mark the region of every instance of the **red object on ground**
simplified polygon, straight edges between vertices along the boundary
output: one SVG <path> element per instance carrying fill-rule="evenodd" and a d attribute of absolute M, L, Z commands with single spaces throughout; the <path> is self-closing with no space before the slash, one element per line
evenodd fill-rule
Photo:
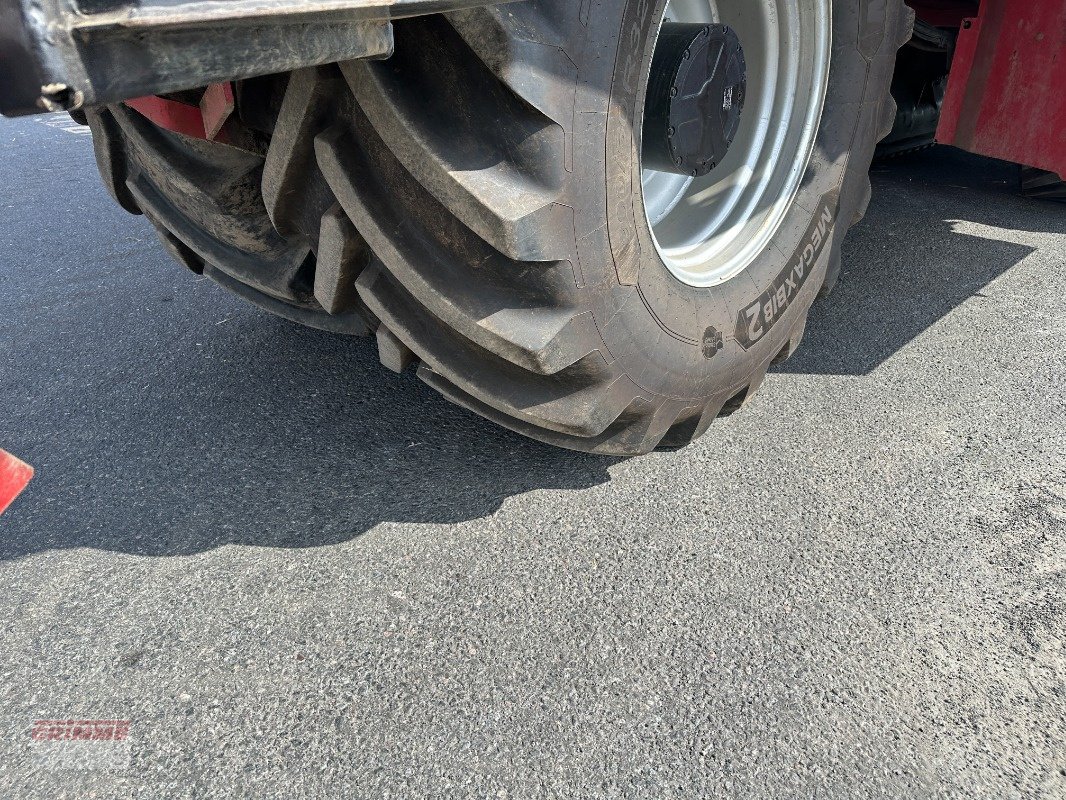
<path fill-rule="evenodd" d="M 983 0 L 979 16 L 962 22 L 936 140 L 965 150 L 1066 175 L 1066 4 L 1059 0 Z"/>
<path fill-rule="evenodd" d="M 4 512 L 30 481 L 34 473 L 33 468 L 5 451 L 0 450 L 0 515 Z"/>
<path fill-rule="evenodd" d="M 159 96 L 146 96 L 125 101 L 125 105 L 133 109 L 156 125 L 167 130 L 197 139 L 227 142 L 228 138 L 224 127 L 236 106 L 232 83 L 221 83 L 208 86 L 199 106 Z"/>

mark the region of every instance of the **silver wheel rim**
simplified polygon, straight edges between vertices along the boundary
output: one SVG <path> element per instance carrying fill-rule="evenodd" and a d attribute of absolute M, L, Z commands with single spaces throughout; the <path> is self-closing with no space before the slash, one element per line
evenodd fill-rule
<path fill-rule="evenodd" d="M 741 39 L 747 65 L 747 96 L 738 132 L 724 160 L 709 174 L 699 179 L 642 168 L 642 193 L 646 215 L 660 258 L 675 277 L 692 286 L 712 286 L 739 275 L 771 242 L 795 196 L 813 151 L 828 82 L 831 39 L 830 0 L 670 0 L 663 21 L 721 23 L 733 26 Z"/>

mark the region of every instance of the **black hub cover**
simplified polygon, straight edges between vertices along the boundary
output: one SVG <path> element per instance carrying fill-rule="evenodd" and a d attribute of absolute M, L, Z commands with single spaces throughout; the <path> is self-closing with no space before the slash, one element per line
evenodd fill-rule
<path fill-rule="evenodd" d="M 738 130 L 746 93 L 746 65 L 739 37 L 733 29 L 723 24 L 680 23 L 666 22 L 661 29 L 654 56 L 648 90 L 643 127 L 643 167 L 651 169 L 696 177 L 706 175 L 722 161 Z"/>

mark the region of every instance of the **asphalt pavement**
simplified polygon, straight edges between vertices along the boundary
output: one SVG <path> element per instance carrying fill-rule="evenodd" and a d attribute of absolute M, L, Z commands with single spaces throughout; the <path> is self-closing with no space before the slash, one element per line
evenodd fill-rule
<path fill-rule="evenodd" d="M 338 797 L 641 798 L 1066 797 L 1066 207 L 1017 197 L 1015 167 L 940 148 L 875 167 L 871 212 L 848 240 L 840 288 L 813 310 L 803 351 L 769 377 L 756 401 L 685 450 L 624 461 L 554 450 L 499 429 L 442 399 L 412 376 L 384 371 L 371 341 L 332 337 L 270 316 L 171 262 L 146 221 L 121 212 L 99 183 L 87 134 L 59 116 L 0 123 L 0 445 L 36 467 L 37 477 L 0 520 L 0 798 Z M 30 731 L 36 719 L 129 719 L 127 768 L 67 770 L 44 758 Z"/>

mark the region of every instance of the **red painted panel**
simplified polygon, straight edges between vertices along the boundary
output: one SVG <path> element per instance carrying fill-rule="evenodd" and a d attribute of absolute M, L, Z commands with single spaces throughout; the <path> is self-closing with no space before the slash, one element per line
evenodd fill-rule
<path fill-rule="evenodd" d="M 27 485 L 33 476 L 34 472 L 33 468 L 5 451 L 0 450 L 0 514 L 2 514 Z"/>
<path fill-rule="evenodd" d="M 235 109 L 235 100 L 232 83 L 227 82 L 209 85 L 201 98 L 200 106 L 206 138 L 214 140 L 222 130 L 226 122 Z"/>
<path fill-rule="evenodd" d="M 977 14 L 979 4 L 977 0 L 907 0 L 907 4 L 915 10 L 917 17 L 929 24 L 939 27 L 956 28 L 960 26 L 965 18 L 972 17 Z"/>
<path fill-rule="evenodd" d="M 211 84 L 206 88 L 199 106 L 159 96 L 146 96 L 125 101 L 125 105 L 135 110 L 161 128 L 193 138 L 229 143 L 230 139 L 224 127 L 235 109 L 235 100 L 232 82 Z"/>
<path fill-rule="evenodd" d="M 1036 167 L 1066 175 L 1066 4 L 1059 0 L 984 0 L 978 17 L 966 21 L 960 32 L 937 136 L 938 140 L 973 152 Z"/>
<path fill-rule="evenodd" d="M 125 101 L 125 105 L 137 111 L 159 127 L 194 138 L 207 139 L 203 116 L 199 107 L 156 96 L 148 96 Z"/>

